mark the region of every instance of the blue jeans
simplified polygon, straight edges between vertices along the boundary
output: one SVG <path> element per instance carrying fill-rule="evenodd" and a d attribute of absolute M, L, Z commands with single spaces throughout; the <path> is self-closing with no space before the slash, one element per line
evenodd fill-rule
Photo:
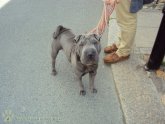
<path fill-rule="evenodd" d="M 143 0 L 131 0 L 130 12 L 132 13 L 136 13 L 137 12 L 141 9 L 142 9 L 143 5 Z"/>

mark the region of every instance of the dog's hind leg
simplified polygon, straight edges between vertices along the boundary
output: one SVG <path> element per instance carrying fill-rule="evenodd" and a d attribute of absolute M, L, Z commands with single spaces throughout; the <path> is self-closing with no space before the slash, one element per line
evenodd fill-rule
<path fill-rule="evenodd" d="M 55 75 L 57 74 L 55 66 L 56 59 L 58 52 L 59 51 L 53 51 L 53 49 L 51 54 L 52 60 L 52 75 L 56 76 Z"/>
<path fill-rule="evenodd" d="M 56 42 L 58 41 L 53 41 L 52 46 L 51 59 L 52 57 L 52 75 L 54 75 L 54 77 L 57 73 L 55 66 L 56 62 L 56 58 L 58 54 L 59 50 L 60 52 L 61 46 L 58 46 L 60 45 Z"/>

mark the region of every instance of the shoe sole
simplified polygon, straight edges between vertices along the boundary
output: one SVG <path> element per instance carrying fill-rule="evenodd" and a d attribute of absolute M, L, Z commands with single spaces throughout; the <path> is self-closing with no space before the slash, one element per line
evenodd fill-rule
<path fill-rule="evenodd" d="M 106 54 L 108 54 L 118 51 L 116 50 L 112 51 L 107 51 L 109 52 L 105 51 L 103 52 Z"/>
<path fill-rule="evenodd" d="M 104 60 L 104 63 L 110 63 L 114 64 L 115 63 L 124 61 L 129 59 L 129 56 L 125 57 L 120 60 L 113 62 L 107 61 L 109 60 Z"/>

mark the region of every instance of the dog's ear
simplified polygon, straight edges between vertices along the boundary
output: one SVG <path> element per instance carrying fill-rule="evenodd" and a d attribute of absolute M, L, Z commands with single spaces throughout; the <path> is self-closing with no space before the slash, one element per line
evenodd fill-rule
<path fill-rule="evenodd" d="M 81 47 L 83 42 L 80 40 L 85 37 L 83 35 L 79 35 L 74 38 L 76 43 L 75 51 L 77 59 L 77 61 L 80 61 L 81 51 Z"/>
<path fill-rule="evenodd" d="M 75 48 L 75 50 L 77 61 L 80 61 L 80 48 L 78 43 Z"/>
<path fill-rule="evenodd" d="M 80 38 L 81 40 L 82 35 L 79 35 L 74 38 L 76 42 L 79 42 Z"/>
<path fill-rule="evenodd" d="M 95 34 L 93 34 L 94 38 L 99 41 L 101 40 L 101 35 Z"/>

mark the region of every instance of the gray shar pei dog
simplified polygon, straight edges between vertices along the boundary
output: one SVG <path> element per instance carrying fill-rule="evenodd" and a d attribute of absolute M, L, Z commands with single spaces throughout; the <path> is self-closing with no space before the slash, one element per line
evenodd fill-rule
<path fill-rule="evenodd" d="M 80 35 L 76 37 L 71 31 L 71 30 L 66 28 L 62 26 L 58 26 L 56 30 L 53 35 L 52 50 L 51 54 L 52 60 L 52 75 L 56 75 L 56 70 L 55 65 L 56 57 L 59 51 L 62 49 L 66 55 L 66 56 L 74 69 L 76 76 L 80 86 L 80 95 L 85 95 L 86 93 L 82 82 L 82 78 L 85 74 L 89 73 L 89 82 L 90 88 L 92 93 L 97 93 L 97 89 L 96 91 L 94 84 L 94 80 L 97 72 L 99 58 L 99 54 L 101 50 L 100 39 L 101 37 L 95 34 L 85 35 Z"/>

